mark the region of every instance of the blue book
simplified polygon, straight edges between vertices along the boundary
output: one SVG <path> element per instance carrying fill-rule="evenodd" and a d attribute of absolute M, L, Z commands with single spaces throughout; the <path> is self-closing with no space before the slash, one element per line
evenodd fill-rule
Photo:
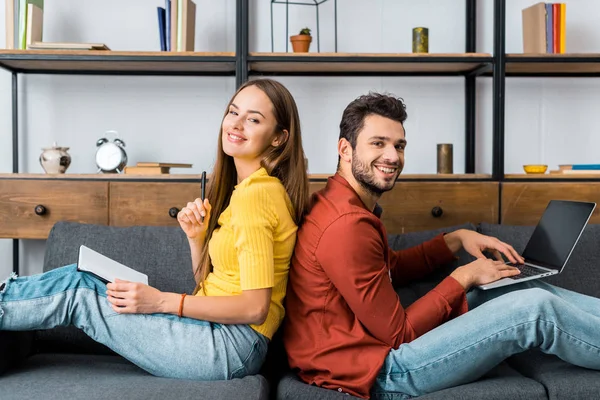
<path fill-rule="evenodd" d="M 167 51 L 166 44 L 166 34 L 165 30 L 166 24 L 166 13 L 165 9 L 161 7 L 157 7 L 158 23 L 159 30 L 160 44 L 161 51 Z"/>
<path fill-rule="evenodd" d="M 545 3 L 546 15 L 546 53 L 551 54 L 553 53 L 553 7 L 551 3 Z"/>
<path fill-rule="evenodd" d="M 165 36 L 166 38 L 166 51 L 171 51 L 171 0 L 165 0 L 166 18 L 165 30 L 166 34 Z"/>
<path fill-rule="evenodd" d="M 572 167 L 573 170 L 600 170 L 600 164 L 573 164 Z"/>

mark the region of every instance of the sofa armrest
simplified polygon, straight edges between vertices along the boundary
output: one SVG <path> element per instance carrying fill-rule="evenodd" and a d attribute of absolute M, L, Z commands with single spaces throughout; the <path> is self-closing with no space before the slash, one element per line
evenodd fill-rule
<path fill-rule="evenodd" d="M 16 331 L 0 331 L 0 375 L 12 367 L 17 365 L 30 355 L 33 349 L 33 345 L 34 331 L 28 331 L 20 332 Z"/>

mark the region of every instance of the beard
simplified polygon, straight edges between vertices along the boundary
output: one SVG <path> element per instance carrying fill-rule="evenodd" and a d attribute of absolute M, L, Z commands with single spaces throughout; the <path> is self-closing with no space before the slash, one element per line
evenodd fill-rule
<path fill-rule="evenodd" d="M 373 169 L 376 168 L 373 164 L 369 164 L 365 162 L 362 162 L 355 150 L 351 165 L 352 174 L 356 180 L 366 191 L 375 196 L 379 196 L 393 188 L 400 170 L 399 166 L 395 165 L 394 167 L 398 168 L 395 178 L 389 181 L 382 180 L 378 180 Z"/>

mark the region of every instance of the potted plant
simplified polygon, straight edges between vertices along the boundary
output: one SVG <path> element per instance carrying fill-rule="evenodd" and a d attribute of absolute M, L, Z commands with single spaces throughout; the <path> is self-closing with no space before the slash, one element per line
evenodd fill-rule
<path fill-rule="evenodd" d="M 308 52 L 312 38 L 310 29 L 306 27 L 302 29 L 298 35 L 291 36 L 290 38 L 294 52 Z"/>

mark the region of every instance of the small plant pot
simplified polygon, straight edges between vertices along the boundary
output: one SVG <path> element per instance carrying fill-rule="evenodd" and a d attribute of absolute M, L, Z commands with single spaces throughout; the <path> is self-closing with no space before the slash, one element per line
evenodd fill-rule
<path fill-rule="evenodd" d="M 290 40 L 292 44 L 293 50 L 296 53 L 305 53 L 309 51 L 310 44 L 312 40 L 312 36 L 308 35 L 295 35 L 290 37 Z"/>

